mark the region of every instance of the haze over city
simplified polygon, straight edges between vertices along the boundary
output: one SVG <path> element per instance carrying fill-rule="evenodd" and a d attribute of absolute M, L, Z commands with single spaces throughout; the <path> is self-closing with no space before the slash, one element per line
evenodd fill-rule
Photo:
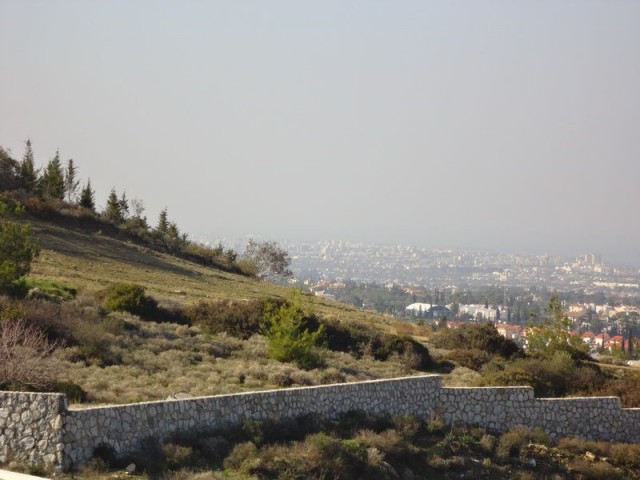
<path fill-rule="evenodd" d="M 33 1 L 1 0 L 0 5 L 0 144 L 20 160 L 27 137 L 32 140 L 37 164 L 44 165 L 59 147 L 62 160 L 73 158 L 80 166 L 80 178 L 91 177 L 100 208 L 112 187 L 144 201 L 150 224 L 164 207 L 185 232 L 217 238 L 250 235 L 291 241 L 336 238 L 358 241 L 568 255 L 596 252 L 612 263 L 640 266 L 639 236 L 640 120 L 640 3 L 631 1 L 341 2 L 125 2 Z"/>

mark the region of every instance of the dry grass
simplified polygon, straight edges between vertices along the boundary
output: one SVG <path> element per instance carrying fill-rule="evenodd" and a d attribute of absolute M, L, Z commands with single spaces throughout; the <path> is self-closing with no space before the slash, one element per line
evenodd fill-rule
<path fill-rule="evenodd" d="M 264 337 L 257 335 L 243 341 L 223 335 L 210 336 L 197 328 L 165 323 L 144 322 L 128 314 L 110 314 L 103 322 L 111 322 L 116 327 L 100 329 L 100 341 L 108 346 L 106 363 L 86 361 L 76 347 L 64 348 L 58 355 L 63 364 L 61 380 L 74 381 L 87 391 L 90 401 L 98 403 L 118 403 L 162 399 L 179 392 L 196 396 L 305 385 L 314 385 L 403 376 L 414 372 L 395 359 L 382 362 L 367 357 L 359 359 L 344 353 L 323 350 L 325 369 L 303 371 L 293 365 L 267 360 Z M 130 282 L 144 285 L 147 294 L 159 301 L 160 306 L 185 306 L 207 301 L 286 298 L 288 289 L 265 282 L 202 266 L 101 234 L 57 226 L 36 220 L 31 228 L 42 248 L 41 254 L 32 265 L 32 277 L 66 284 L 78 289 L 75 305 L 79 311 L 95 309 L 102 291 L 114 282 Z M 384 333 L 421 336 L 424 341 L 429 331 L 421 327 L 370 312 L 315 297 L 303 296 L 303 307 L 327 320 L 362 324 Z M 124 321 L 134 328 L 121 331 L 116 326 Z"/>
<path fill-rule="evenodd" d="M 280 363 L 267 358 L 265 338 L 256 334 L 246 341 L 223 335 L 207 335 L 195 327 L 145 322 L 127 314 L 111 314 L 109 318 L 124 320 L 134 330 L 120 335 L 109 335 L 111 355 L 119 359 L 119 364 L 105 367 L 76 361 L 77 347 L 65 348 L 57 353 L 63 366 L 61 380 L 76 382 L 86 391 L 91 402 L 103 404 L 132 402 L 164 399 L 177 393 L 201 396 L 297 386 L 306 386 L 402 376 L 413 373 L 397 361 L 378 361 L 367 357 L 359 359 L 342 352 L 323 351 L 326 368 L 308 371 L 302 370 L 292 364 Z"/>

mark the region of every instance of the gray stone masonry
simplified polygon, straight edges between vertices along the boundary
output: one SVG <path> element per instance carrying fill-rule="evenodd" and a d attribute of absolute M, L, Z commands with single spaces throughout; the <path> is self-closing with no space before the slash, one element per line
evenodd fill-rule
<path fill-rule="evenodd" d="M 442 417 L 447 425 L 475 425 L 498 431 L 504 431 L 515 426 L 539 427 L 554 437 L 569 436 L 640 443 L 640 409 L 622 409 L 618 397 L 551 399 L 535 399 L 531 387 L 444 388 L 438 375 L 420 376 L 352 383 L 266 391 L 82 409 L 67 409 L 64 395 L 0 392 L 0 463 L 12 458 L 31 464 L 45 463 L 67 470 L 79 467 L 90 459 L 95 448 L 100 445 L 110 446 L 119 456 L 134 452 L 149 436 L 162 441 L 177 433 L 195 435 L 226 427 L 240 425 L 246 420 L 285 420 L 304 415 L 314 415 L 320 418 L 334 418 L 345 412 L 357 410 L 373 416 L 410 415 L 425 419 L 434 414 Z"/>
<path fill-rule="evenodd" d="M 45 463 L 55 465 L 63 464 L 63 457 L 62 428 L 63 428 L 62 416 L 66 410 L 66 400 L 64 394 L 49 394 L 0 391 L 0 464 L 13 460 L 24 463 L 33 464 Z"/>

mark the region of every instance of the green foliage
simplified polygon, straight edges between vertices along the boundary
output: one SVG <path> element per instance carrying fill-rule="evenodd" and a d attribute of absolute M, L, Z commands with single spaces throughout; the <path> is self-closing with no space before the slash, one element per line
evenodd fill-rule
<path fill-rule="evenodd" d="M 95 212 L 95 195 L 91 185 L 90 179 L 88 179 L 85 187 L 81 190 L 79 205 L 82 207 Z"/>
<path fill-rule="evenodd" d="M 165 207 L 159 214 L 158 222 L 155 230 L 160 236 L 164 236 L 168 234 L 169 229 L 169 225 L 167 209 Z"/>
<path fill-rule="evenodd" d="M 554 353 L 550 358 L 524 358 L 502 364 L 492 362 L 486 365 L 481 371 L 483 377 L 479 383 L 483 385 L 492 385 L 509 386 L 528 385 L 533 386 L 536 397 L 561 397 L 573 393 L 588 393 L 601 386 L 605 381 L 605 377 L 597 368 L 590 365 L 582 365 L 575 361 L 568 352 L 560 350 Z"/>
<path fill-rule="evenodd" d="M 30 192 L 36 192 L 38 185 L 38 168 L 36 170 L 31 142 L 29 138 L 26 142 L 26 149 L 21 163 L 19 172 L 20 182 L 23 188 Z"/>
<path fill-rule="evenodd" d="M 495 326 L 489 322 L 484 324 L 466 324 L 454 329 L 444 329 L 438 333 L 435 339 L 435 343 L 439 348 L 452 349 L 476 349 L 487 353 L 491 355 L 499 355 L 504 358 L 511 358 L 520 352 L 519 347 L 512 341 L 506 339 L 499 334 Z"/>
<path fill-rule="evenodd" d="M 316 348 L 322 337 L 324 329 L 321 325 L 316 331 L 312 331 L 304 325 L 305 313 L 302 308 L 300 295 L 299 291 L 294 291 L 289 301 L 281 304 L 266 304 L 264 315 L 266 328 L 265 333 L 268 341 L 267 354 L 270 358 L 283 362 L 292 362 L 297 364 L 300 368 L 309 369 L 317 367 L 322 364 L 321 358 Z"/>
<path fill-rule="evenodd" d="M 426 370 L 432 367 L 433 363 L 428 350 L 425 346 L 408 336 L 384 335 L 377 335 L 365 348 L 376 360 L 385 361 L 393 357 L 398 358 L 403 365 L 408 368 L 418 370 Z"/>
<path fill-rule="evenodd" d="M 476 371 L 480 370 L 482 366 L 488 363 L 492 358 L 491 354 L 483 350 L 476 348 L 471 348 L 467 349 L 456 349 L 447 354 L 446 358 L 457 363 L 462 366 Z"/>
<path fill-rule="evenodd" d="M 120 200 L 117 196 L 115 189 L 111 189 L 105 208 L 103 212 L 103 216 L 108 220 L 116 225 L 122 223 L 124 220 L 124 216 L 122 210 L 122 206 Z"/>
<path fill-rule="evenodd" d="M 65 190 L 64 172 L 61 164 L 59 152 L 57 150 L 53 159 L 49 161 L 44 171 L 41 179 L 42 193 L 49 198 L 62 200 L 64 198 Z"/>
<path fill-rule="evenodd" d="M 29 226 L 18 222 L 5 220 L 0 220 L 0 293 L 4 292 L 15 296 L 20 293 L 24 293 L 25 288 L 22 279 L 30 270 L 31 262 L 38 253 L 38 246 L 31 241 L 30 236 L 30 230 Z"/>
<path fill-rule="evenodd" d="M 19 165 L 17 161 L 12 158 L 4 148 L 0 147 L 0 192 L 14 189 L 19 186 Z"/>
<path fill-rule="evenodd" d="M 532 326 L 527 332 L 527 352 L 534 356 L 546 358 L 553 356 L 556 351 L 563 351 L 568 353 L 575 358 L 584 358 L 588 347 L 579 336 L 572 336 L 569 331 L 570 329 L 570 321 L 564 313 L 562 309 L 561 303 L 557 296 L 553 296 L 550 301 L 546 309 L 546 319 L 542 325 Z"/>
<path fill-rule="evenodd" d="M 79 183 L 79 180 L 77 180 L 77 168 L 74 163 L 73 159 L 68 159 L 67 167 L 64 172 L 64 191 L 68 202 L 72 203 L 76 200 L 76 196 Z"/>
<path fill-rule="evenodd" d="M 68 301 L 74 299 L 77 293 L 77 288 L 73 286 L 64 283 L 46 279 L 38 279 L 30 278 L 26 280 L 26 286 L 30 289 L 37 289 L 37 297 L 55 301 L 61 300 Z"/>
<path fill-rule="evenodd" d="M 124 311 L 147 319 L 157 313 L 157 302 L 152 298 L 145 294 L 145 288 L 139 285 L 130 283 L 116 283 L 109 286 L 105 293 L 105 299 L 103 303 L 104 308 L 110 311 Z"/>

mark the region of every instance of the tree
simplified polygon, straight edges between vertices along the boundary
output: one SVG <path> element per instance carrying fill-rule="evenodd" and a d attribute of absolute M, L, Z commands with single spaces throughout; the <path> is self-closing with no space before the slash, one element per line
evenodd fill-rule
<path fill-rule="evenodd" d="M 115 189 L 112 189 L 109 195 L 103 214 L 108 220 L 116 224 L 122 223 L 124 219 L 122 213 L 120 200 L 118 198 Z"/>
<path fill-rule="evenodd" d="M 166 207 L 159 213 L 158 223 L 156 228 L 156 232 L 163 236 L 167 236 L 169 229 L 169 225 L 167 209 Z"/>
<path fill-rule="evenodd" d="M 121 214 L 123 219 L 126 219 L 129 215 L 129 204 L 128 200 L 126 196 L 126 192 L 123 191 L 119 201 Z"/>
<path fill-rule="evenodd" d="M 64 189 L 68 202 L 71 203 L 75 202 L 79 183 L 79 180 L 76 179 L 77 173 L 77 168 L 74 163 L 73 159 L 69 159 L 64 174 Z"/>
<path fill-rule="evenodd" d="M 141 219 L 145 209 L 144 204 L 142 200 L 137 198 L 133 198 L 130 202 L 132 213 L 133 211 L 133 217 L 139 219 Z"/>
<path fill-rule="evenodd" d="M 42 176 L 42 191 L 45 196 L 54 199 L 58 199 L 62 200 L 64 198 L 65 190 L 64 172 L 60 160 L 59 151 L 56 151 L 54 158 L 49 161 Z"/>
<path fill-rule="evenodd" d="M 22 187 L 31 192 L 36 192 L 38 188 L 38 169 L 35 168 L 34 156 L 30 139 L 27 139 L 25 152 L 22 160 L 20 164 L 20 170 L 19 174 Z"/>
<path fill-rule="evenodd" d="M 561 303 L 558 297 L 554 295 L 545 310 L 546 318 L 543 324 L 535 326 L 529 328 L 526 335 L 529 353 L 535 356 L 550 358 L 558 351 L 563 351 L 568 353 L 574 358 L 580 358 L 584 356 L 588 348 L 579 336 L 574 336 L 570 334 L 569 329 L 571 324 L 568 318 L 563 312 Z"/>
<path fill-rule="evenodd" d="M 23 390 L 30 388 L 43 389 L 54 379 L 56 371 L 56 364 L 52 362 L 51 355 L 57 347 L 57 344 L 50 342 L 44 332 L 36 327 L 30 326 L 22 319 L 5 318 L 2 314 L 0 318 L 0 389 L 16 388 Z"/>
<path fill-rule="evenodd" d="M 0 191 L 11 190 L 18 186 L 18 178 L 19 166 L 16 160 L 12 159 L 8 152 L 4 148 L 0 147 Z"/>
<path fill-rule="evenodd" d="M 243 254 L 243 260 L 250 264 L 252 270 L 254 275 L 259 278 L 264 278 L 268 276 L 277 276 L 288 277 L 293 274 L 289 268 L 291 260 L 287 251 L 279 246 L 276 242 L 271 241 L 263 242 L 258 242 L 250 238 Z"/>
<path fill-rule="evenodd" d="M 30 240 L 30 230 L 29 226 L 15 221 L 0 220 L 0 293 L 5 293 L 12 294 L 19 293 L 22 289 L 21 280 L 30 270 L 30 266 L 33 259 L 38 253 L 38 247 Z"/>
<path fill-rule="evenodd" d="M 267 354 L 270 358 L 283 362 L 294 362 L 300 367 L 306 369 L 314 368 L 323 363 L 316 349 L 324 332 L 323 326 L 312 332 L 305 324 L 305 314 L 301 302 L 301 295 L 299 291 L 293 291 L 289 300 L 281 304 L 270 304 L 265 307 L 264 317 L 266 322 Z"/>
<path fill-rule="evenodd" d="M 86 186 L 82 190 L 80 196 L 80 200 L 79 202 L 80 206 L 88 209 L 95 212 L 95 199 L 94 192 L 91 186 L 90 179 L 88 179 Z"/>

